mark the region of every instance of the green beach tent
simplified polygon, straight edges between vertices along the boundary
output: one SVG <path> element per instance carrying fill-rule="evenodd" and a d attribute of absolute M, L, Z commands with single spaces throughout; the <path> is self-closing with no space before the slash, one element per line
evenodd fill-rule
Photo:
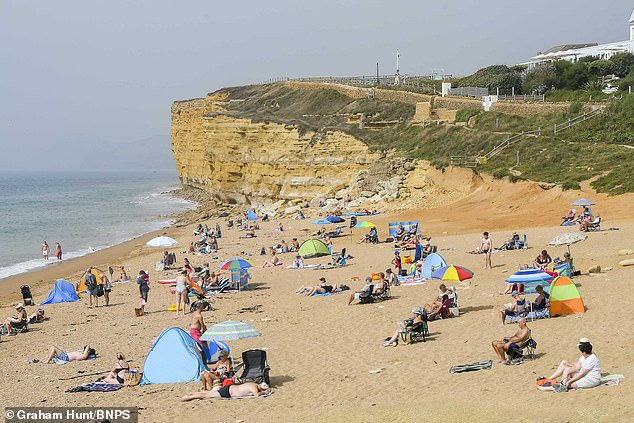
<path fill-rule="evenodd" d="M 568 314 L 581 313 L 585 313 L 585 306 L 578 290 L 573 281 L 569 278 L 565 276 L 559 276 L 552 281 L 549 294 L 550 308 L 550 312 L 551 316 Z"/>
<path fill-rule="evenodd" d="M 309 238 L 302 243 L 298 251 L 299 255 L 306 259 L 309 258 L 325 256 L 330 255 L 330 252 L 327 246 L 322 241 L 313 238 Z"/>

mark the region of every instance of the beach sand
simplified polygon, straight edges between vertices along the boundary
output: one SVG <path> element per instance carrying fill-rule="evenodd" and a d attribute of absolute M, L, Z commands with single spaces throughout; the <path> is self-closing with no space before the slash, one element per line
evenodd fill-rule
<path fill-rule="evenodd" d="M 45 299 L 56 277 L 67 277 L 73 284 L 86 265 L 124 264 L 132 277 L 140 269 L 148 269 L 152 280 L 146 316 L 133 317 L 139 299 L 135 282 L 114 286 L 110 306 L 87 309 L 87 300 L 45 306 L 49 321 L 33 326 L 29 333 L 3 338 L 0 347 L 2 361 L 0 394 L 6 406 L 140 406 L 140 422 L 167 422 L 191 419 L 252 422 L 273 421 L 409 422 L 414 421 L 632 421 L 634 386 L 629 379 L 634 373 L 634 331 L 631 308 L 634 298 L 631 286 L 634 268 L 619 266 L 618 249 L 633 248 L 634 220 L 628 209 L 634 201 L 631 195 L 612 197 L 585 192 L 545 191 L 528 183 L 508 184 L 491 180 L 458 202 L 429 210 L 417 210 L 371 217 L 385 239 L 387 222 L 420 218 L 422 230 L 450 263 L 463 265 L 476 272 L 472 281 L 457 284 L 462 315 L 430 323 L 430 338 L 424 343 L 385 348 L 381 342 L 395 331 L 397 321 L 409 316 L 412 308 L 430 301 L 437 293 L 439 281 L 429 280 L 425 285 L 393 287 L 391 300 L 373 304 L 347 306 L 347 293 L 324 297 L 306 297 L 293 293 L 301 285 L 314 285 L 322 275 L 330 282 L 360 288 L 363 282 L 351 280 L 387 269 L 394 249 L 390 244 L 367 245 L 355 243 L 367 230 L 355 229 L 352 235 L 333 239 L 336 250 L 346 247 L 354 257 L 346 268 L 327 270 L 260 268 L 265 258 L 258 256 L 260 247 L 297 237 L 300 241 L 317 228 L 307 221 L 284 220 L 285 232 L 275 232 L 278 221 L 262 222 L 256 239 L 241 239 L 236 229 L 223 231 L 218 258 L 181 253 L 193 238 L 192 226 L 162 230 L 182 243 L 168 250 L 177 252 L 179 264 L 185 255 L 196 265 L 209 262 L 214 270 L 226 259 L 243 251 L 251 253 L 253 282 L 249 291 L 219 295 L 211 300 L 216 310 L 204 313 L 207 325 L 230 319 L 243 320 L 262 332 L 263 336 L 229 342 L 234 358 L 248 348 L 266 348 L 271 371 L 271 384 L 275 391 L 269 398 L 225 401 L 213 400 L 180 403 L 180 396 L 199 389 L 198 383 L 139 386 L 112 393 L 65 393 L 65 389 L 97 379 L 96 372 L 108 372 L 120 350 L 140 368 L 154 338 L 166 327 L 188 328 L 189 316 L 176 318 L 166 310 L 174 300 L 167 286 L 156 285 L 156 279 L 171 272 L 154 272 L 154 263 L 160 259 L 163 250 L 143 246 L 154 233 L 102 252 L 3 281 L 9 292 L 2 291 L 1 318 L 13 314 L 21 282 L 30 282 L 36 302 Z M 498 365 L 490 341 L 514 334 L 517 325 L 498 326 L 497 312 L 511 297 L 498 294 L 504 289 L 503 280 L 545 248 L 555 257 L 563 255 L 567 247 L 546 247 L 547 242 L 558 234 L 577 231 L 576 227 L 557 226 L 569 203 L 580 196 L 592 197 L 599 204 L 593 208 L 604 217 L 602 231 L 588 234 L 588 239 L 570 247 L 577 267 L 584 271 L 597 264 L 613 270 L 574 278 L 587 308 L 586 314 L 557 317 L 528 323 L 538 344 L 536 359 L 517 366 Z M 590 337 L 605 372 L 626 375 L 620 386 L 557 394 L 536 391 L 535 377 L 548 376 L 562 359 L 578 360 L 577 343 L 579 337 Z M 483 230 L 488 230 L 497 247 L 515 230 L 527 234 L 530 249 L 493 253 L 493 269 L 483 270 L 483 256 L 465 253 L 478 247 Z M 89 343 L 97 349 L 98 359 L 59 366 L 30 362 L 43 357 L 50 344 L 70 351 Z M 486 359 L 494 360 L 493 369 L 462 374 L 449 374 L 450 366 Z M 292 262 L 292 253 L 280 255 L 285 264 Z M 325 259 L 310 259 L 307 263 L 325 262 Z"/>

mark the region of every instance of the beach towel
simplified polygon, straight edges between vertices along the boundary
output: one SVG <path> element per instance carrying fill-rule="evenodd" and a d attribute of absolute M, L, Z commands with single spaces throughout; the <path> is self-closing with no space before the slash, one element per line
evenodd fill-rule
<path fill-rule="evenodd" d="M 124 384 L 110 384 L 99 382 L 91 382 L 93 383 L 88 383 L 66 390 L 66 392 L 80 392 L 84 391 L 99 392 L 111 392 L 116 391 L 122 388 Z"/>
<path fill-rule="evenodd" d="M 550 316 L 550 312 L 548 308 L 542 310 L 530 312 L 524 316 L 526 320 L 532 320 L 545 318 L 549 318 Z M 519 318 L 523 316 L 506 316 L 505 321 L 511 323 L 516 323 L 519 319 Z"/>
<path fill-rule="evenodd" d="M 421 278 L 415 279 L 410 276 L 398 276 L 398 281 L 399 279 L 400 286 L 409 286 L 425 284 L 428 282 L 425 278 Z"/>
<path fill-rule="evenodd" d="M 63 365 L 68 363 L 70 361 L 66 361 L 61 359 L 57 357 L 53 357 L 51 360 L 54 364 Z M 91 355 L 89 356 L 88 356 L 87 360 L 91 360 L 96 358 L 96 356 L 95 355 Z"/>
<path fill-rule="evenodd" d="M 459 365 L 451 367 L 449 371 L 451 373 L 457 373 L 475 371 L 485 369 L 491 369 L 492 365 L 492 360 L 484 360 L 482 361 Z"/>

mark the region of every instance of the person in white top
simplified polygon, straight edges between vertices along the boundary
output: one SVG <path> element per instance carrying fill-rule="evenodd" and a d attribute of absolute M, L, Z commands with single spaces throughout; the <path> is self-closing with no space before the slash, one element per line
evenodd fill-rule
<path fill-rule="evenodd" d="M 176 316 L 177 318 L 181 307 L 183 311 L 183 315 L 185 315 L 185 304 L 187 299 L 188 291 L 188 287 L 190 286 L 190 282 L 187 275 L 187 271 L 183 270 L 179 276 L 177 276 L 176 281 L 175 291 L 176 297 Z"/>
<path fill-rule="evenodd" d="M 592 345 L 587 338 L 580 338 L 578 347 L 582 355 L 576 363 L 572 363 L 564 360 L 560 364 L 556 371 L 547 379 L 556 379 L 562 377 L 561 382 L 568 389 L 579 389 L 596 387 L 600 384 L 601 374 L 601 368 L 600 363 L 597 357 L 592 351 Z"/>

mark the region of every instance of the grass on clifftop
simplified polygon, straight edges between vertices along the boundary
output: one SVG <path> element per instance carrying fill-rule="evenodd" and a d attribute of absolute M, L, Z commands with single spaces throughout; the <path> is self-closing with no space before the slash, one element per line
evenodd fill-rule
<path fill-rule="evenodd" d="M 228 114 L 260 121 L 269 121 L 297 126 L 301 132 L 341 131 L 353 135 L 365 143 L 373 150 L 387 151 L 394 150 L 399 154 L 411 158 L 428 160 L 438 167 L 449 165 L 450 157 L 456 155 L 483 155 L 511 135 L 540 128 L 543 134 L 536 138 L 528 137 L 507 149 L 477 169 L 499 178 L 508 176 L 512 180 L 524 179 L 561 184 L 564 189 L 577 189 L 581 181 L 600 176 L 591 184 L 597 191 L 617 194 L 634 191 L 634 150 L 626 146 L 634 146 L 634 96 L 624 95 L 623 99 L 614 99 L 609 103 L 603 116 L 585 122 L 555 136 L 552 129 L 554 124 L 563 122 L 581 113 L 582 102 L 574 102 L 567 113 L 557 113 L 546 116 L 524 117 L 472 110 L 459 111 L 456 122 L 468 122 L 472 116 L 475 123 L 471 128 L 450 124 L 432 125 L 425 128 L 408 123 L 414 114 L 416 108 L 412 105 L 375 99 L 354 99 L 331 89 L 292 89 L 282 84 L 230 88 L 231 99 L 240 99 L 244 101 L 229 103 Z M 346 123 L 349 115 L 365 114 L 365 123 L 380 122 L 393 122 L 381 128 Z M 520 162 L 516 167 L 516 154 L 519 150 Z"/>

